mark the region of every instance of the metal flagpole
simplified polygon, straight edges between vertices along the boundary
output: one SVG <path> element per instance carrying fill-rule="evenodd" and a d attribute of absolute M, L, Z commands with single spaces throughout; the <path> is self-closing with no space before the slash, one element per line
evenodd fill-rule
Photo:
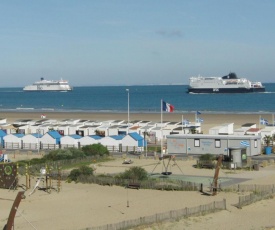
<path fill-rule="evenodd" d="M 163 132 L 162 128 L 163 118 L 163 113 L 162 115 L 163 111 L 163 101 L 161 98 L 161 157 L 163 157 L 163 151 L 162 153 L 163 145 L 163 139 L 162 141 L 163 137 Z"/>
<path fill-rule="evenodd" d="M 181 121 L 182 125 L 182 135 L 183 133 L 183 114 L 182 117 L 182 123 Z"/>

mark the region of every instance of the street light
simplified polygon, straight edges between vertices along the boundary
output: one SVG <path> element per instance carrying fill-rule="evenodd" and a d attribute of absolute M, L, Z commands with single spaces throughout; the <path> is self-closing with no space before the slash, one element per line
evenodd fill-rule
<path fill-rule="evenodd" d="M 129 114 L 129 104 L 130 100 L 129 89 L 126 89 L 126 90 L 128 93 L 128 128 L 129 126 L 130 117 Z"/>

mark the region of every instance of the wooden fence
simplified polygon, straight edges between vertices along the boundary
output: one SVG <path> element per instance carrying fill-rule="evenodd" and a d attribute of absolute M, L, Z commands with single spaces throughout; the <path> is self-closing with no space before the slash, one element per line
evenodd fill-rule
<path fill-rule="evenodd" d="M 164 221 L 172 220 L 176 220 L 182 218 L 193 216 L 198 216 L 223 210 L 226 210 L 226 201 L 225 199 L 221 201 L 215 201 L 208 204 L 201 205 L 196 207 L 187 208 L 187 207 L 182 209 L 176 210 L 172 210 L 167 212 L 159 213 L 153 215 L 137 218 L 138 219 L 127 220 L 117 223 L 112 224 L 108 224 L 101 226 L 97 226 L 93 227 L 85 228 L 85 230 L 114 230 L 127 229 L 140 226 L 163 222 Z"/>

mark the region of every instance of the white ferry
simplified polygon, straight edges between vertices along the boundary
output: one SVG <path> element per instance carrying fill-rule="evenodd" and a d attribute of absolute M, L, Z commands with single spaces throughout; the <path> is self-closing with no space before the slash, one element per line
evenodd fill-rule
<path fill-rule="evenodd" d="M 188 93 L 246 93 L 261 92 L 265 92 L 265 88 L 262 84 L 261 82 L 252 82 L 245 78 L 238 78 L 236 74 L 234 73 L 229 73 L 228 75 L 221 77 L 204 77 L 200 76 L 196 77 L 192 77 L 188 80 L 190 81 L 188 89 Z"/>
<path fill-rule="evenodd" d="M 41 78 L 40 81 L 37 81 L 31 85 L 26 86 L 22 89 L 25 91 L 70 91 L 73 89 L 70 85 L 69 87 L 68 81 L 62 79 L 60 80 L 46 80 L 43 78 Z"/>

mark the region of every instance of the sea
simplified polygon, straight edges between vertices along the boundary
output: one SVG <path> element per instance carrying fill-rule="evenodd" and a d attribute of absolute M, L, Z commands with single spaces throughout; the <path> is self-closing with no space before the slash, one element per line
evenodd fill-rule
<path fill-rule="evenodd" d="M 26 92 L 21 88 L 0 88 L 0 112 L 8 111 L 19 112 L 27 111 L 32 112 L 44 112 L 48 111 L 59 112 L 78 112 L 123 113 L 131 112 L 132 113 L 157 113 L 161 111 L 161 100 L 174 106 L 174 113 L 190 113 L 198 111 L 202 113 L 253 113 L 258 114 L 271 113 L 275 113 L 275 83 L 265 83 L 266 92 L 262 93 L 232 94 L 187 94 L 187 85 L 143 85 L 121 86 L 96 86 L 76 87 L 70 92 Z"/>

